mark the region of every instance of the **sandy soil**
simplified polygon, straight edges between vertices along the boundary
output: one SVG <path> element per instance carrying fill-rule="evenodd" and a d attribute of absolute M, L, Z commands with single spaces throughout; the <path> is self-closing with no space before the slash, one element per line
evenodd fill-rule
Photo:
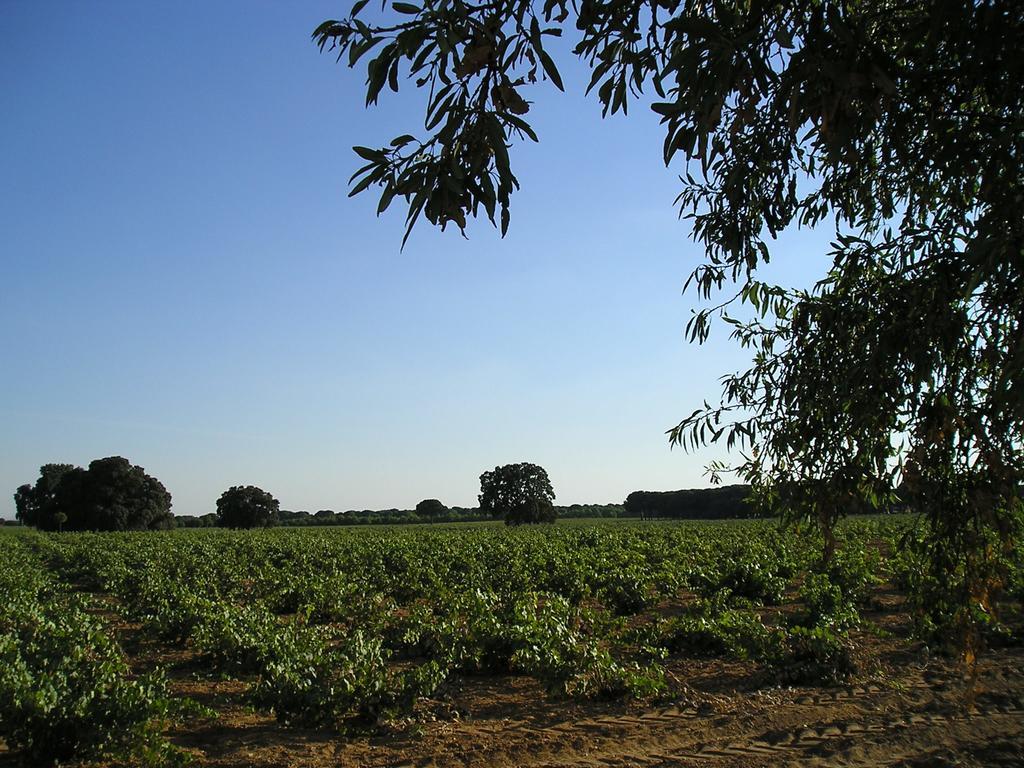
<path fill-rule="evenodd" d="M 382 735 L 342 738 L 330 733 L 281 727 L 270 717 L 243 706 L 244 683 L 232 682 L 177 682 L 178 689 L 220 709 L 220 719 L 173 734 L 174 742 L 193 751 L 200 766 L 403 766 L 731 766 L 1024 766 L 1024 652 L 998 651 L 983 658 L 976 696 L 969 703 L 957 669 L 944 661 L 903 663 L 881 682 L 858 682 L 830 690 L 763 687 L 753 666 L 722 663 L 678 663 L 669 668 L 676 681 L 675 701 L 644 705 L 551 701 L 533 681 L 515 677 L 466 679 L 451 687 L 442 700 L 424 702 L 416 721 L 398 725 Z"/>
<path fill-rule="evenodd" d="M 882 600 L 878 610 L 865 617 L 891 636 L 876 632 L 856 632 L 859 676 L 838 688 L 782 688 L 754 663 L 680 659 L 668 662 L 669 695 L 649 703 L 578 702 L 553 699 L 532 679 L 521 677 L 467 677 L 451 683 L 438 698 L 422 702 L 414 718 L 373 736 L 342 737 L 326 732 L 287 728 L 244 705 L 244 683 L 178 676 L 174 688 L 219 710 L 220 719 L 173 734 L 174 742 L 194 752 L 200 765 L 237 768 L 245 766 L 365 766 L 379 768 L 566 766 L 709 766 L 733 768 L 763 766 L 890 766 L 902 768 L 1024 766 L 1024 649 L 991 650 L 982 658 L 973 697 L 958 665 L 902 638 L 908 632 L 907 619 L 896 601 Z M 177 669 L 188 669 L 187 658 Z"/>
<path fill-rule="evenodd" d="M 879 609 L 865 617 L 887 632 L 855 632 L 859 675 L 845 686 L 832 688 L 780 688 L 757 664 L 680 658 L 667 663 L 670 692 L 656 702 L 571 702 L 548 696 L 535 681 L 524 677 L 463 677 L 451 683 L 436 698 L 420 702 L 414 717 L 372 735 L 342 736 L 332 732 L 284 727 L 246 704 L 246 682 L 209 676 L 190 651 L 154 645 L 131 625 L 118 626 L 123 644 L 140 670 L 158 663 L 168 669 L 174 692 L 194 698 L 220 713 L 217 719 L 191 723 L 170 733 L 172 741 L 192 753 L 197 765 L 222 768 L 306 766 L 313 768 L 363 766 L 375 768 L 546 767 L 707 766 L 717 768 L 777 766 L 887 766 L 904 768 L 1024 766 L 1024 649 L 989 650 L 982 658 L 973 698 L 956 664 L 906 640 L 907 621 L 896 602 L 883 600 Z M 12 757 L 0 748 L 0 765 L 13 764 Z"/>

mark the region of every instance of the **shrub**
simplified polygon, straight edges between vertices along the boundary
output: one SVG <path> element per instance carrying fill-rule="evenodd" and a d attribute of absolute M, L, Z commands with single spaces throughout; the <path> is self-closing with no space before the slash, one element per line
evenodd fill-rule
<path fill-rule="evenodd" d="M 134 678 L 115 641 L 105 634 L 103 625 L 84 611 L 80 602 L 59 595 L 47 596 L 50 586 L 44 577 L 22 561 L 20 583 L 0 583 L 0 735 L 12 749 L 20 750 L 30 764 L 46 764 L 73 759 L 124 760 L 137 765 L 176 763 L 182 757 L 160 735 L 165 723 L 186 713 L 202 711 L 193 702 L 170 699 L 160 672 Z"/>
<path fill-rule="evenodd" d="M 776 635 L 779 644 L 770 652 L 766 660 L 775 670 L 782 682 L 789 684 L 840 684 L 856 671 L 851 654 L 851 648 L 847 638 L 825 627 L 818 626 L 810 628 L 797 626 Z"/>
<path fill-rule="evenodd" d="M 479 497 L 480 508 L 496 517 L 502 517 L 508 525 L 520 525 L 526 523 L 553 523 L 556 518 L 553 502 L 555 495 L 546 471 L 540 466 L 526 462 L 496 467 L 493 471 L 485 472 L 480 476 L 481 490 Z"/>
<path fill-rule="evenodd" d="M 855 540 L 852 546 L 845 546 L 835 551 L 825 572 L 832 584 L 836 585 L 848 601 L 860 606 L 865 606 L 869 602 L 872 590 L 880 581 L 878 575 L 881 559 L 878 552 Z"/>
<path fill-rule="evenodd" d="M 670 619 L 661 626 L 659 644 L 670 652 L 701 656 L 755 659 L 763 657 L 769 644 L 769 631 L 755 614 L 732 609 L 728 609 L 706 601 L 688 614 Z"/>
<path fill-rule="evenodd" d="M 164 486 L 141 467 L 131 465 L 127 459 L 115 456 L 92 461 L 87 469 L 61 464 L 44 465 L 34 486 L 22 485 L 15 494 L 18 518 L 27 524 L 46 530 L 98 530 L 102 531 L 164 529 L 172 527 L 171 497 Z"/>
<path fill-rule="evenodd" d="M 221 527 L 240 528 L 271 527 L 278 524 L 279 502 L 271 494 L 255 486 L 234 486 L 225 491 L 218 500 L 216 505 L 217 525 Z"/>
<path fill-rule="evenodd" d="M 855 604 L 844 593 L 840 586 L 833 583 L 827 574 L 808 573 L 801 588 L 800 596 L 806 607 L 805 613 L 799 616 L 795 623 L 805 627 L 823 627 L 835 632 L 841 632 L 858 624 L 860 617 Z"/>

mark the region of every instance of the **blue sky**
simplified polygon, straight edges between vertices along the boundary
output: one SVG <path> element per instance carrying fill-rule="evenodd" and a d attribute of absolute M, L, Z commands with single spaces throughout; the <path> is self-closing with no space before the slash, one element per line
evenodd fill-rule
<path fill-rule="evenodd" d="M 374 195 L 347 199 L 347 178 L 359 165 L 352 144 L 378 145 L 400 133 L 422 133 L 422 98 L 411 86 L 364 111 L 362 73 L 344 69 L 308 41 L 317 22 L 347 13 L 347 3 L 8 2 L 0 6 L 0 353 L 7 363 L 0 391 L 0 516 L 13 517 L 13 489 L 36 478 L 41 463 L 122 455 L 143 466 L 170 489 L 177 514 L 203 514 L 231 484 L 259 484 L 291 509 L 408 508 L 427 496 L 455 505 L 474 505 L 481 472 L 503 463 L 532 460 L 548 469 L 560 504 L 618 502 L 631 490 L 704 486 L 703 465 L 724 453 L 670 451 L 663 431 L 707 397 L 716 396 L 718 376 L 743 365 L 744 356 L 719 333 L 703 348 L 687 345 L 682 334 L 695 298 L 680 294 L 684 279 L 702 256 L 672 206 L 682 168 L 664 168 L 657 116 L 642 109 L 602 121 L 596 99 L 584 99 L 585 72 L 564 62 L 565 94 L 537 87 L 530 116 L 542 143 L 513 149 L 513 166 L 524 187 L 513 200 L 511 231 L 503 241 L 484 221 L 471 225 L 469 240 L 420 225 L 400 252 L 403 218 L 399 205 L 378 219 Z M 782 282 L 806 285 L 823 272 L 825 235 L 792 232 L 781 240 L 769 275 Z"/>

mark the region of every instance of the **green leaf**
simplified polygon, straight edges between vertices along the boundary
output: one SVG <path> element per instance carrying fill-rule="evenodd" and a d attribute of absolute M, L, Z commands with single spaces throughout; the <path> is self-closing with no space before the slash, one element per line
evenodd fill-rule
<path fill-rule="evenodd" d="M 366 160 L 377 163 L 384 162 L 386 159 L 386 153 L 381 150 L 376 150 L 362 146 L 353 146 L 352 150 L 361 157 Z"/>
<path fill-rule="evenodd" d="M 395 189 L 391 186 L 387 186 L 382 193 L 377 208 L 377 215 L 381 215 L 390 205 L 396 193 Z"/>
<path fill-rule="evenodd" d="M 564 92 L 563 84 L 559 73 L 554 63 L 548 54 L 542 50 L 538 51 L 541 63 L 547 75 L 559 90 Z"/>
<path fill-rule="evenodd" d="M 657 102 L 651 104 L 651 109 L 658 114 L 667 117 L 673 117 L 679 115 L 683 112 L 683 106 L 676 102 Z"/>
<path fill-rule="evenodd" d="M 526 121 L 515 115 L 507 114 L 503 117 L 509 124 L 526 134 L 533 142 L 538 142 L 538 137 L 531 127 Z"/>
<path fill-rule="evenodd" d="M 366 189 L 377 180 L 374 173 L 371 173 L 366 176 L 354 187 L 349 192 L 348 197 L 352 197 L 360 193 Z"/>
<path fill-rule="evenodd" d="M 393 92 L 398 92 L 399 88 L 398 81 L 398 60 L 396 59 L 392 64 L 389 70 L 388 79 L 388 85 Z"/>
<path fill-rule="evenodd" d="M 532 45 L 538 52 L 542 50 L 541 31 L 537 18 L 533 17 L 531 21 L 530 34 L 530 41 Z"/>

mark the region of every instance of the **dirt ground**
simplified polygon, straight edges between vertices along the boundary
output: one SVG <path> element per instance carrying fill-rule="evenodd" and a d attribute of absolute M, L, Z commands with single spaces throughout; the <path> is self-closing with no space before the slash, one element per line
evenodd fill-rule
<path fill-rule="evenodd" d="M 196 765 L 229 768 L 306 766 L 310 768 L 547 767 L 707 766 L 717 768 L 750 768 L 768 766 L 853 767 L 886 766 L 905 768 L 1024 766 L 1024 649 L 989 650 L 982 656 L 973 698 L 967 695 L 962 671 L 952 662 L 906 640 L 907 619 L 894 604 L 865 615 L 875 630 L 855 632 L 859 674 L 844 687 L 782 688 L 754 663 L 690 659 L 671 659 L 666 666 L 669 692 L 656 702 L 572 702 L 548 696 L 534 680 L 524 677 L 459 677 L 432 700 L 420 702 L 414 717 L 367 736 L 286 727 L 246 704 L 246 682 L 210 676 L 191 651 L 154 645 L 131 625 L 120 624 L 121 641 L 139 670 L 159 664 L 167 669 L 174 693 L 191 697 L 220 713 L 216 719 L 192 722 L 169 733 L 172 741 L 192 754 Z M 0 747 L 0 765 L 14 765 L 13 757 Z"/>
<path fill-rule="evenodd" d="M 172 735 L 174 742 L 193 752 L 199 765 L 231 768 L 280 766 L 404 768 L 519 767 L 713 766 L 719 768 L 778 766 L 888 766 L 904 768 L 1024 766 L 1024 649 L 989 650 L 981 659 L 973 697 L 968 694 L 962 670 L 951 660 L 931 655 L 925 647 L 905 640 L 909 623 L 897 604 L 884 602 L 866 617 L 876 631 L 854 633 L 860 674 L 847 685 L 833 688 L 782 688 L 754 663 L 688 659 L 671 660 L 667 667 L 670 692 L 656 703 L 577 702 L 553 699 L 533 680 L 523 677 L 464 677 L 449 685 L 438 698 L 421 703 L 415 718 L 372 736 L 346 736 L 281 726 L 270 716 L 244 705 L 244 683 L 178 676 L 174 688 L 221 711 L 220 719 Z"/>
<path fill-rule="evenodd" d="M 204 726 L 173 734 L 174 742 L 194 752 L 200 766 L 372 766 L 376 767 L 519 766 L 884 766 L 1024 766 L 1024 653 L 1018 650 L 991 652 L 982 660 L 975 701 L 965 701 L 961 675 L 947 661 L 912 662 L 907 654 L 890 654 L 885 682 L 858 682 L 832 689 L 764 687 L 753 665 L 691 662 L 670 665 L 675 701 L 649 705 L 587 704 L 551 700 L 533 681 L 517 677 L 467 678 L 451 688 L 442 701 L 426 702 L 416 721 L 400 725 L 381 735 L 342 738 L 325 732 L 286 728 L 241 704 L 244 684 L 236 682 L 177 683 L 180 690 L 220 709 L 222 717 Z"/>

